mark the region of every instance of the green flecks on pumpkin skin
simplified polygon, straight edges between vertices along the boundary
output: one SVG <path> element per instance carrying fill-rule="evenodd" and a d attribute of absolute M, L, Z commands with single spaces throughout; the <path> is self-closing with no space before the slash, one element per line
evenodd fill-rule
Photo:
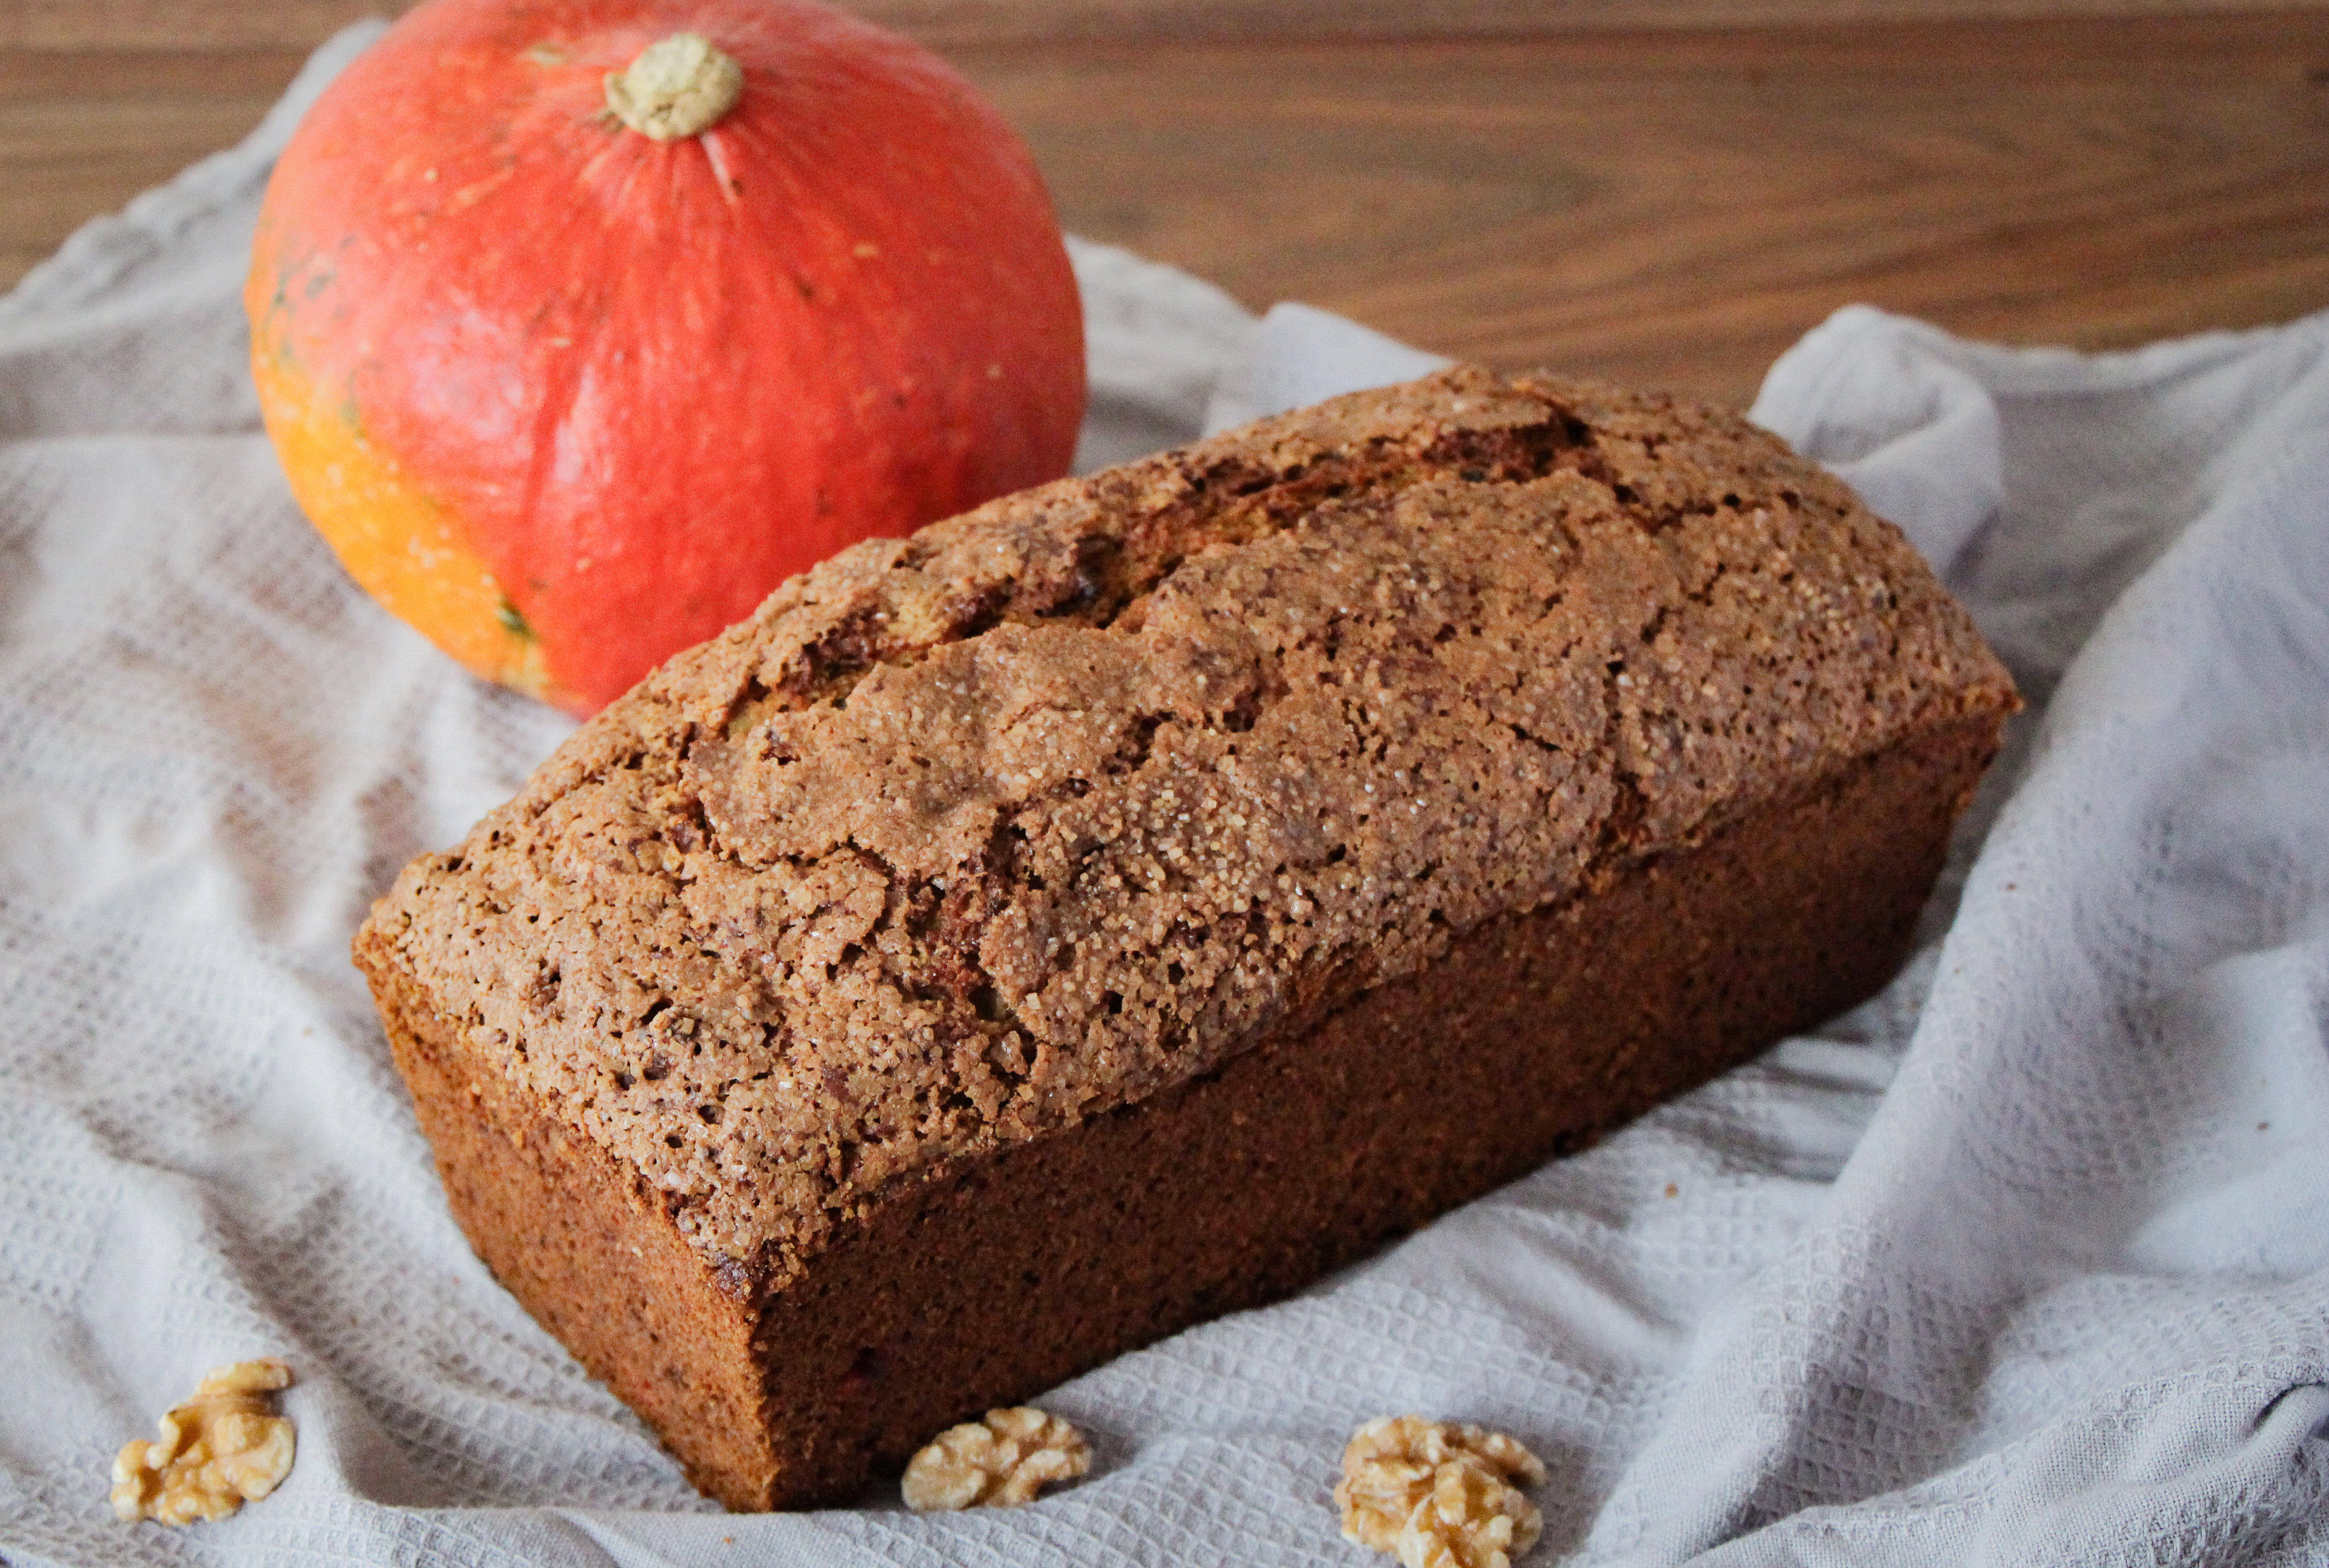
<path fill-rule="evenodd" d="M 510 634 L 522 639 L 532 640 L 537 635 L 510 598 L 504 594 L 500 596 L 495 614 L 497 622 Z"/>
<path fill-rule="evenodd" d="M 255 328 L 269 329 L 278 344 L 278 357 L 288 359 L 288 332 L 272 329 L 288 315 L 290 278 L 289 272 L 278 269 L 275 275 L 274 283 L 258 323 L 253 324 Z"/>
<path fill-rule="evenodd" d="M 269 308 L 262 329 L 264 335 L 263 342 L 274 363 L 285 371 L 297 374 L 304 373 L 303 364 L 293 344 L 290 333 L 283 324 L 283 315 L 279 310 Z"/>

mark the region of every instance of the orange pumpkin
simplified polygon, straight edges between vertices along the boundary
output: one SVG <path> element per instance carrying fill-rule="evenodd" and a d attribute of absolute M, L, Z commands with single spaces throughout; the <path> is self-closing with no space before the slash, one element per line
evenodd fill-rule
<path fill-rule="evenodd" d="M 806 0 L 427 0 L 346 70 L 312 108 L 275 169 L 259 221 L 246 300 L 262 410 L 295 494 L 360 584 L 474 671 L 585 713 L 617 697 L 663 658 L 744 616 L 783 578 L 864 536 L 892 534 L 1066 472 L 1083 407 L 1084 364 L 1079 298 L 1048 198 L 1024 147 L 957 73 L 917 45 Z"/>

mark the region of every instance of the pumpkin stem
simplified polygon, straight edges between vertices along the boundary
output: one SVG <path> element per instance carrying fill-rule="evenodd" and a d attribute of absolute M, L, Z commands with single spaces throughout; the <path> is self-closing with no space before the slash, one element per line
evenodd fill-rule
<path fill-rule="evenodd" d="M 660 143 L 695 135 L 716 125 L 739 102 L 744 84 L 743 70 L 734 60 L 697 33 L 680 31 L 645 48 L 624 71 L 608 73 L 603 80 L 607 108 L 627 127 Z"/>

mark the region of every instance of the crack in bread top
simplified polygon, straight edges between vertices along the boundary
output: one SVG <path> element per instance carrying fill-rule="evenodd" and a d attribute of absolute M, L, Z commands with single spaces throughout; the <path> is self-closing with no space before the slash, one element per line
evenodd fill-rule
<path fill-rule="evenodd" d="M 1829 476 L 1731 414 L 1583 383 L 1459 370 L 1272 419 L 1183 450 L 1004 499 L 903 540 L 863 543 L 781 587 L 749 621 L 674 660 L 585 727 L 457 849 L 410 867 L 358 939 L 419 976 L 482 1061 L 626 1163 L 706 1257 L 777 1280 L 896 1185 L 1151 1095 L 1427 963 L 1482 922 L 1570 898 L 1928 723 L 2013 707 L 2009 678 L 1905 541 Z"/>

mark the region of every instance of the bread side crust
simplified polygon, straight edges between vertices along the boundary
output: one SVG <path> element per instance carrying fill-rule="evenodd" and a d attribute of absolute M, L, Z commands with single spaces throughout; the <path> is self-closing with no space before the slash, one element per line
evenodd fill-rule
<path fill-rule="evenodd" d="M 1944 856 L 1950 829 L 1995 751 L 2001 716 L 1983 711 L 1943 723 L 1745 812 L 1699 841 L 1634 862 L 1561 905 L 1485 922 L 1422 972 L 1371 990 L 1301 1033 L 1269 1037 L 1204 1076 L 996 1155 L 895 1184 L 791 1276 L 748 1286 L 736 1270 L 724 1282 L 678 1232 L 640 1175 L 507 1087 L 377 936 L 358 946 L 458 1220 L 503 1283 L 660 1432 L 698 1485 L 733 1509 L 792 1507 L 841 1497 L 954 1421 L 1012 1401 L 1206 1318 L 1276 1299 L 1873 993 L 1898 965 Z"/>

